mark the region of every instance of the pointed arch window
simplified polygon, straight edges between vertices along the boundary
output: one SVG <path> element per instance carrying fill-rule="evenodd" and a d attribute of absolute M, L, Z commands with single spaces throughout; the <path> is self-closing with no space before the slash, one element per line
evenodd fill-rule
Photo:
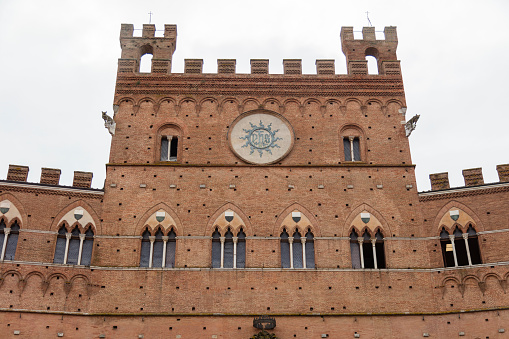
<path fill-rule="evenodd" d="M 386 268 L 384 244 L 383 235 L 379 229 L 373 238 L 372 238 L 368 230 L 365 230 L 362 237 L 358 237 L 357 232 L 353 229 L 350 235 L 350 244 L 352 264 L 352 268 L 360 268 L 367 269 L 372 268 L 377 269 Z"/>
<path fill-rule="evenodd" d="M 245 268 L 245 233 L 241 227 L 236 237 L 229 227 L 223 237 L 220 233 L 217 227 L 212 236 L 212 268 Z"/>
<path fill-rule="evenodd" d="M 91 226 L 88 228 L 85 233 L 81 233 L 79 227 L 75 226 L 69 234 L 63 224 L 58 230 L 53 263 L 75 265 L 84 265 L 89 266 L 91 262 L 92 248 L 93 250 L 94 233 Z"/>
<path fill-rule="evenodd" d="M 0 261 L 7 260 L 14 260 L 16 251 L 19 233 L 20 228 L 17 221 L 14 222 L 10 228 L 5 227 L 6 225 L 3 219 L 0 222 L 0 244 L 1 248 Z"/>
<path fill-rule="evenodd" d="M 466 233 L 462 233 L 457 225 L 451 236 L 443 227 L 440 235 L 442 254 L 445 267 L 454 267 L 480 264 L 482 263 L 477 233 L 472 225 L 470 223 Z"/>
<path fill-rule="evenodd" d="M 312 232 L 309 229 L 304 237 L 296 230 L 291 238 L 290 238 L 285 228 L 280 236 L 281 254 L 281 264 L 282 268 L 315 268 L 314 251 L 314 237 Z"/>
<path fill-rule="evenodd" d="M 161 227 L 158 227 L 153 237 L 147 228 L 142 235 L 140 259 L 140 267 L 160 267 L 175 268 L 176 233 L 173 228 L 171 229 L 167 236 L 165 236 Z"/>
<path fill-rule="evenodd" d="M 143 233 L 142 236 L 141 248 L 140 259 L 140 267 L 149 267 L 150 251 L 150 233 L 147 228 Z"/>
<path fill-rule="evenodd" d="M 281 264 L 282 268 L 290 268 L 292 267 L 291 263 L 290 250 L 289 236 L 285 228 L 283 231 L 280 236 L 280 242 L 281 260 Z"/>

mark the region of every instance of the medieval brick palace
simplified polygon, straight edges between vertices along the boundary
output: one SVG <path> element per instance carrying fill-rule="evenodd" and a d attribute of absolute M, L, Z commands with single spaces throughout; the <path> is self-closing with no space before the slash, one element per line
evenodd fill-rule
<path fill-rule="evenodd" d="M 91 189 L 92 173 L 75 172 L 73 187 L 59 185 L 60 170 L 43 168 L 40 183 L 27 182 L 28 166 L 10 165 L 6 180 L 0 180 L 0 322 L 2 338 L 276 338 L 509 338 L 509 203 L 509 165 L 497 165 L 500 182 L 484 184 L 481 168 L 464 170 L 465 186 L 450 189 L 447 173 L 430 174 L 432 191 L 417 192 L 408 139 L 418 117 L 408 118 L 400 65 L 396 55 L 398 41 L 395 27 L 386 27 L 384 40 L 376 39 L 374 27 L 364 27 L 362 39 L 355 39 L 352 27 L 341 28 L 341 43 L 349 74 L 335 74 L 334 60 L 316 60 L 316 74 L 302 74 L 301 59 L 283 60 L 284 74 L 269 74 L 269 60 L 251 59 L 251 74 L 237 74 L 235 59 L 218 60 L 217 74 L 203 74 L 201 59 L 186 59 L 184 74 L 171 73 L 172 57 L 176 47 L 176 25 L 164 25 L 164 36 L 155 33 L 155 25 L 144 25 L 141 38 L 133 36 L 133 25 L 122 24 L 120 34 L 121 55 L 111 117 L 102 113 L 112 139 L 104 189 Z M 151 73 L 140 73 L 140 60 L 144 54 L 152 54 Z M 376 57 L 378 74 L 368 74 L 366 56 Z"/>

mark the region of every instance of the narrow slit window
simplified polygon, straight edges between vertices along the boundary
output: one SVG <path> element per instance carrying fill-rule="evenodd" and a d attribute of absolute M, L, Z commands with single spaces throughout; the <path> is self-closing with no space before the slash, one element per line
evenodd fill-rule
<path fill-rule="evenodd" d="M 473 265 L 481 264 L 482 263 L 481 256 L 478 239 L 477 233 L 474 228 L 470 224 L 468 230 L 467 228 L 468 240 L 468 245 L 470 253 L 471 261 Z"/>
<path fill-rule="evenodd" d="M 93 247 L 94 237 L 94 233 L 91 227 L 89 227 L 87 231 L 85 233 L 85 238 L 83 244 L 82 254 L 81 259 L 81 265 L 88 266 L 90 266 Z"/>
<path fill-rule="evenodd" d="M 380 269 L 386 268 L 385 256 L 384 243 L 384 238 L 382 233 L 378 230 L 375 236 L 376 241 L 375 244 L 375 250 L 376 258 L 377 268 Z"/>
<path fill-rule="evenodd" d="M 302 247 L 301 236 L 299 232 L 295 231 L 293 235 L 293 244 L 291 245 L 293 248 L 293 268 L 303 268 L 303 252 Z"/>
<path fill-rule="evenodd" d="M 284 229 L 280 236 L 281 263 L 281 267 L 284 268 L 289 268 L 291 267 L 290 258 L 290 253 L 289 236 L 285 229 Z"/>
<path fill-rule="evenodd" d="M 14 260 L 16 251 L 19 233 L 20 228 L 17 222 L 14 222 L 10 229 L 10 233 L 7 236 L 7 242 L 5 248 L 5 254 L 3 259 L 6 260 Z"/>
<path fill-rule="evenodd" d="M 175 262 L 176 242 L 176 234 L 173 229 L 168 233 L 168 240 L 167 244 L 166 253 L 165 267 L 172 268 L 176 267 L 175 266 Z"/>
<path fill-rule="evenodd" d="M 466 266 L 469 264 L 465 240 L 464 239 L 462 235 L 462 231 L 457 227 L 456 228 L 453 234 L 454 234 L 455 239 L 454 240 L 456 254 L 458 266 Z"/>
<path fill-rule="evenodd" d="M 216 227 L 216 229 L 212 236 L 212 267 L 215 268 L 220 268 L 221 266 L 221 236 L 218 229 Z"/>
<path fill-rule="evenodd" d="M 313 234 L 310 229 L 306 234 L 305 250 L 306 268 L 315 268 L 315 264 L 314 245 L 314 238 Z"/>
<path fill-rule="evenodd" d="M 442 253 L 445 267 L 454 267 L 455 265 L 454 254 L 454 249 L 450 239 L 449 234 L 445 229 L 446 228 L 442 228 L 442 230 L 440 234 L 440 240 L 442 249 Z"/>
<path fill-rule="evenodd" d="M 224 260 L 223 265 L 224 268 L 233 268 L 234 247 L 233 240 L 233 234 L 229 228 L 225 235 L 223 259 Z"/>
<path fill-rule="evenodd" d="M 76 265 L 78 264 L 78 260 L 80 243 L 80 236 L 79 238 L 80 232 L 78 226 L 75 226 L 71 233 L 71 237 L 69 240 L 68 250 L 67 261 L 66 263 L 72 265 Z"/>
<path fill-rule="evenodd" d="M 147 228 L 144 233 L 142 235 L 141 249 L 140 258 L 140 267 L 149 267 L 150 249 L 150 234 Z"/>
<path fill-rule="evenodd" d="M 352 268 L 356 269 L 363 268 L 361 267 L 360 248 L 358 238 L 358 234 L 353 229 L 350 235 L 350 244 L 351 254 Z"/>
<path fill-rule="evenodd" d="M 246 236 L 242 228 L 241 228 L 237 236 L 238 240 L 237 246 L 236 267 L 237 268 L 245 268 L 246 254 Z"/>
<path fill-rule="evenodd" d="M 156 231 L 154 243 L 153 246 L 153 254 L 152 267 L 162 267 L 163 255 L 163 233 L 160 228 Z"/>
<path fill-rule="evenodd" d="M 53 263 L 63 264 L 64 263 L 64 259 L 66 244 L 66 230 L 65 226 L 61 226 L 58 232 L 55 250 L 54 258 Z"/>
<path fill-rule="evenodd" d="M 374 256 L 372 243 L 370 234 L 366 231 L 364 232 L 363 239 L 363 250 L 364 268 L 375 268 L 374 261 Z"/>

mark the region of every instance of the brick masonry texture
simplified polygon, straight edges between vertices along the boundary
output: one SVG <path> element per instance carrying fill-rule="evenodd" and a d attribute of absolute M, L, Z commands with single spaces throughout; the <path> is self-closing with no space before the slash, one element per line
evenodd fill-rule
<path fill-rule="evenodd" d="M 252 74 L 235 74 L 235 60 L 222 60 L 226 68 L 215 74 L 202 74 L 195 60 L 188 60 L 190 72 L 171 74 L 171 62 L 176 42 L 176 26 L 166 24 L 164 37 L 153 38 L 154 25 L 144 25 L 143 37 L 132 37 L 132 25 L 123 25 L 121 33 L 122 51 L 114 96 L 115 122 L 104 189 L 90 189 L 92 173 L 76 172 L 74 187 L 58 186 L 60 169 L 45 169 L 39 183 L 26 183 L 27 166 L 10 166 L 7 180 L 0 180 L 0 207 L 10 209 L 0 215 L 7 228 L 17 223 L 20 229 L 14 260 L 0 262 L 0 322 L 3 337 L 52 338 L 61 333 L 67 338 L 248 338 L 258 331 L 252 327 L 253 318 L 266 313 L 277 319 L 276 335 L 280 338 L 345 338 L 360 334 L 360 338 L 415 338 L 419 337 L 450 338 L 464 333 L 467 338 L 497 338 L 509 329 L 508 265 L 509 217 L 509 183 L 504 171 L 509 165 L 499 165 L 500 183 L 484 184 L 480 169 L 467 170 L 467 187 L 449 188 L 447 173 L 431 174 L 432 191 L 418 193 L 402 109 L 406 107 L 402 79 L 396 54 L 397 40 L 395 27 L 385 28 L 386 40 L 376 40 L 373 28 L 364 28 L 364 40 L 354 40 L 350 27 L 342 28 L 342 48 L 347 58 L 349 75 L 320 72 L 321 65 L 333 65 L 333 60 L 323 60 L 316 75 L 300 75 L 300 60 L 287 60 L 292 71 L 283 75 L 257 71 Z M 295 136 L 292 150 L 274 165 L 251 165 L 239 159 L 231 149 L 228 131 L 236 118 L 255 109 L 286 118 Z M 246 235 L 246 265 L 240 269 L 216 269 L 212 267 L 212 236 L 218 219 L 227 209 L 235 212 Z M 315 269 L 281 269 L 280 236 L 288 216 L 297 210 L 310 222 L 304 226 L 314 234 Z M 140 268 L 141 237 L 147 227 L 153 236 L 157 227 L 147 226 L 149 217 L 162 210 L 174 221 L 171 225 L 176 234 L 175 268 Z M 361 213 L 369 213 L 384 237 L 385 269 L 352 269 L 350 234 L 354 228 L 360 236 L 369 225 L 356 221 Z M 91 225 L 95 235 L 90 266 L 53 264 L 58 230 L 63 225 L 84 229 Z M 482 264 L 445 268 L 440 235 L 442 228 L 451 234 L 456 227 L 464 234 L 470 224 L 475 228 Z M 161 143 L 168 135 L 178 139 L 176 161 L 161 161 Z M 358 138 L 360 161 L 346 161 L 344 141 Z M 139 59 L 143 53 L 154 54 L 152 74 L 138 74 Z M 380 74 L 370 75 L 364 70 L 366 54 L 377 57 Z M 70 212 L 85 210 L 87 225 L 66 219 Z"/>

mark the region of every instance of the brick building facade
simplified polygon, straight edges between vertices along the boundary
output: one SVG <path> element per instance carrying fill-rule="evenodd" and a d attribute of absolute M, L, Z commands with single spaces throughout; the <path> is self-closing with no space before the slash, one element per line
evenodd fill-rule
<path fill-rule="evenodd" d="M 252 318 L 264 314 L 275 317 L 277 338 L 401 338 L 436 337 L 503 338 L 509 327 L 509 299 L 507 291 L 509 252 L 504 246 L 509 240 L 509 165 L 498 165 L 499 183 L 484 184 L 481 169 L 464 170 L 465 187 L 449 188 L 447 173 L 431 174 L 432 191 L 418 193 L 408 140 L 411 127 L 406 118 L 406 104 L 398 56 L 396 27 L 385 27 L 385 40 L 376 40 L 374 27 L 363 28 L 363 39 L 354 39 L 352 27 L 342 27 L 341 40 L 349 74 L 335 75 L 333 60 L 316 60 L 317 74 L 302 75 L 300 59 L 283 60 L 284 74 L 268 74 L 268 60 L 251 60 L 251 74 L 236 74 L 235 59 L 218 60 L 218 74 L 202 74 L 203 60 L 186 59 L 184 74 L 171 73 L 172 56 L 176 46 L 176 25 L 165 25 L 163 37 L 155 35 L 155 25 L 144 25 L 142 37 L 133 37 L 133 25 L 122 24 L 120 38 L 122 54 L 119 60 L 113 118 L 103 115 L 112 139 L 104 189 L 90 189 L 92 173 L 75 172 L 73 187 L 59 185 L 60 169 L 42 169 L 40 184 L 26 182 L 29 167 L 10 165 L 6 180 L 0 180 L 0 322 L 5 337 L 148 338 L 248 338 L 257 333 Z M 151 73 L 139 73 L 141 56 L 152 54 Z M 378 74 L 368 74 L 366 56 L 376 57 Z"/>

